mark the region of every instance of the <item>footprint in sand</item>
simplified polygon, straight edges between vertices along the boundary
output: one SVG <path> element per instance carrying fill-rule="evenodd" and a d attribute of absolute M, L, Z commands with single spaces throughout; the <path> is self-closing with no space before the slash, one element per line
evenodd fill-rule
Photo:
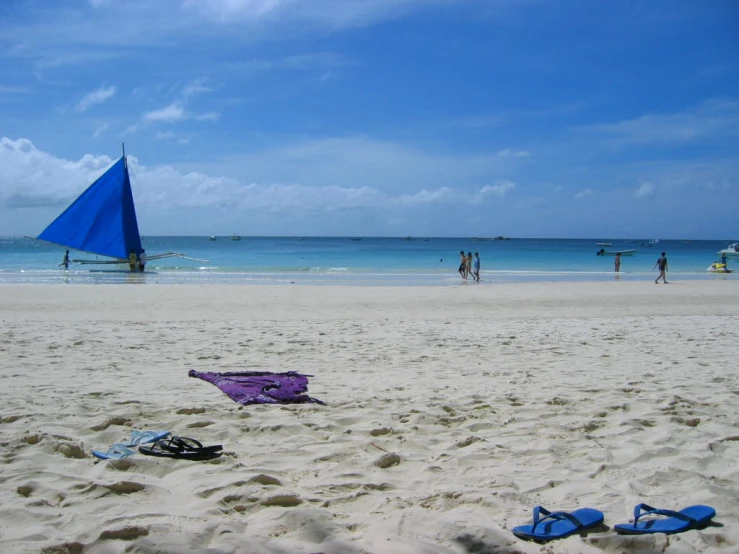
<path fill-rule="evenodd" d="M 99 537 L 99 540 L 133 540 L 142 536 L 147 536 L 149 533 L 149 529 L 145 527 L 135 526 L 127 526 L 123 528 L 112 530 L 104 530 Z"/>
<path fill-rule="evenodd" d="M 81 543 L 77 542 L 69 542 L 45 547 L 40 550 L 40 554 L 82 554 L 85 545 Z"/>
<path fill-rule="evenodd" d="M 273 506 L 286 507 L 294 507 L 302 504 L 303 500 L 298 496 L 294 494 L 283 494 L 269 497 L 264 499 L 260 502 L 261 505 L 269 507 Z"/>
<path fill-rule="evenodd" d="M 97 431 L 102 431 L 113 425 L 123 426 L 132 424 L 132 420 L 130 418 L 118 417 L 113 417 L 98 425 L 91 427 L 92 430 Z"/>
<path fill-rule="evenodd" d="M 205 413 L 206 409 L 201 407 L 197 408 L 182 408 L 176 411 L 176 414 L 181 415 L 187 415 L 200 414 Z"/>

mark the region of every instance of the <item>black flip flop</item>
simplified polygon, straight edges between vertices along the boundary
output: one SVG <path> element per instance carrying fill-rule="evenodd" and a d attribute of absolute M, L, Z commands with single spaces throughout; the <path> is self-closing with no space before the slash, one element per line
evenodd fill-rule
<path fill-rule="evenodd" d="M 213 459 L 222 456 L 223 445 L 203 446 L 200 442 L 194 439 L 185 437 L 172 436 L 160 440 L 152 444 L 139 446 L 139 452 L 146 455 L 179 459 L 184 459 L 200 461 Z"/>

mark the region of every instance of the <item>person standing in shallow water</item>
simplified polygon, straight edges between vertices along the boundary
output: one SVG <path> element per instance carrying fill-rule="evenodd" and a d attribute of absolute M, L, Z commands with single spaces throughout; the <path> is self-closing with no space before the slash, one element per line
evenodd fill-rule
<path fill-rule="evenodd" d="M 145 267 L 147 259 L 146 254 L 144 249 L 143 248 L 138 258 L 138 263 L 140 271 L 143 272 L 145 271 Z"/>
<path fill-rule="evenodd" d="M 464 253 L 464 251 L 460 251 L 460 265 L 458 269 L 458 271 L 463 278 L 465 279 L 467 278 L 466 271 L 466 257 Z"/>
<path fill-rule="evenodd" d="M 479 282 L 480 278 L 479 274 L 480 270 L 480 262 L 479 253 L 476 252 L 474 255 L 473 268 L 473 272 L 472 272 L 474 280 L 478 282 Z"/>
<path fill-rule="evenodd" d="M 669 283 L 666 280 L 666 272 L 668 269 L 668 263 L 666 253 L 662 252 L 660 257 L 655 264 L 654 268 L 659 268 L 660 273 L 655 281 L 656 285 L 662 277 L 664 285 Z"/>
<path fill-rule="evenodd" d="M 62 263 L 60 265 L 64 266 L 64 269 L 68 269 L 69 263 L 70 263 L 69 254 L 69 250 L 66 250 L 66 251 L 64 255 Z"/>
<path fill-rule="evenodd" d="M 614 268 L 615 272 L 620 272 L 621 258 L 621 254 L 616 254 L 615 257 Z"/>
<path fill-rule="evenodd" d="M 130 272 L 134 272 L 136 270 L 137 260 L 137 256 L 134 250 L 131 250 L 128 257 Z"/>

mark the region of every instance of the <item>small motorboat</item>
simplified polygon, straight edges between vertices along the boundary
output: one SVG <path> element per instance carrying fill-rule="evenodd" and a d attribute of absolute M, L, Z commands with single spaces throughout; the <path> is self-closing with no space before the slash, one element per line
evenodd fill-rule
<path fill-rule="evenodd" d="M 724 249 L 718 252 L 719 256 L 725 255 L 728 258 L 739 259 L 739 243 L 731 244 Z"/>
<path fill-rule="evenodd" d="M 633 256 L 635 252 L 635 249 L 625 250 L 612 251 L 608 251 L 603 248 L 596 252 L 596 255 L 601 256 L 614 256 L 618 255 L 623 256 Z"/>
<path fill-rule="evenodd" d="M 238 235 L 235 234 L 230 237 L 230 240 L 235 241 L 240 241 L 241 239 L 242 238 Z"/>
<path fill-rule="evenodd" d="M 215 235 L 210 235 L 212 236 L 209 236 L 208 240 L 211 241 L 216 241 L 217 239 Z"/>
<path fill-rule="evenodd" d="M 718 262 L 713 262 L 707 269 L 708 272 L 719 273 L 731 273 L 734 271 L 727 268 L 725 264 Z"/>

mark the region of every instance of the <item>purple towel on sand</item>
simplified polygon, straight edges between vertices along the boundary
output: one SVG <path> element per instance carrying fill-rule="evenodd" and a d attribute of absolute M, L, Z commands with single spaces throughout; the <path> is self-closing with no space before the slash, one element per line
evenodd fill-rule
<path fill-rule="evenodd" d="M 243 405 L 254 404 L 316 403 L 321 404 L 326 403 L 306 395 L 309 375 L 305 375 L 292 371 L 285 373 L 257 372 L 232 372 L 220 373 L 189 370 L 189 376 L 199 378 L 216 386 L 234 401 Z"/>

